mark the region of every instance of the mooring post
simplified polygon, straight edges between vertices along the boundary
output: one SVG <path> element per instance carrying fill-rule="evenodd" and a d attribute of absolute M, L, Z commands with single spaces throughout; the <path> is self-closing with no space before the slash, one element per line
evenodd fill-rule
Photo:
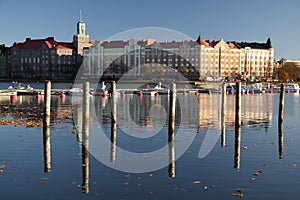
<path fill-rule="evenodd" d="M 278 126 L 279 128 L 282 127 L 284 115 L 284 84 L 281 84 L 280 91 L 279 107 L 278 123 Z"/>
<path fill-rule="evenodd" d="M 45 101 L 44 110 L 44 114 L 45 122 L 46 126 L 50 126 L 50 116 L 51 100 L 51 82 L 48 80 L 46 80 L 44 86 L 44 103 Z"/>
<path fill-rule="evenodd" d="M 84 193 L 88 193 L 89 191 L 89 117 L 90 103 L 89 99 L 90 95 L 89 92 L 90 88 L 89 82 L 84 82 L 83 85 L 83 94 L 82 119 L 82 168 L 82 192 Z"/>
<path fill-rule="evenodd" d="M 116 147 L 117 123 L 117 111 L 116 88 L 116 83 L 114 80 L 112 83 L 111 104 L 112 106 L 111 117 L 111 154 L 110 158 L 111 162 L 115 162 L 116 156 Z"/>
<path fill-rule="evenodd" d="M 284 93 L 285 93 L 284 89 L 284 85 L 282 82 L 280 89 L 280 93 L 279 106 L 278 123 L 278 136 L 279 154 L 279 159 L 282 159 L 283 157 L 283 128 L 284 110 Z"/>
<path fill-rule="evenodd" d="M 236 98 L 235 121 L 235 145 L 234 162 L 234 168 L 239 169 L 240 167 L 240 149 L 241 131 L 241 82 L 236 82 Z"/>
<path fill-rule="evenodd" d="M 43 137 L 44 157 L 44 172 L 50 172 L 51 170 L 51 152 L 50 133 L 50 121 L 51 95 L 51 82 L 47 80 L 44 84 L 44 107 L 43 126 Z"/>
<path fill-rule="evenodd" d="M 226 101 L 226 85 L 225 80 L 222 85 L 222 96 L 221 113 L 221 145 L 224 147 L 226 143 L 225 138 L 225 119 L 226 113 L 225 115 L 226 109 L 225 111 Z"/>
<path fill-rule="evenodd" d="M 171 84 L 170 95 L 169 114 L 169 126 L 168 130 L 169 154 L 169 160 L 168 173 L 169 177 L 175 177 L 175 149 L 174 144 L 175 126 L 175 120 L 176 102 L 176 85 L 174 82 Z"/>
<path fill-rule="evenodd" d="M 176 100 L 176 84 L 174 82 L 171 84 L 170 99 L 169 115 L 169 119 L 168 140 L 169 143 L 174 140 L 175 123 L 175 116 Z"/>

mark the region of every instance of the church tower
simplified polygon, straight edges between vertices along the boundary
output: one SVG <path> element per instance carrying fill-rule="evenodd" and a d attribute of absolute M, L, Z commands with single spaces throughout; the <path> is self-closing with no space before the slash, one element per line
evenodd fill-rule
<path fill-rule="evenodd" d="M 90 47 L 92 44 L 89 38 L 89 34 L 88 36 L 85 31 L 86 31 L 86 26 L 85 22 L 83 22 L 82 18 L 82 14 L 80 10 L 80 19 L 77 23 L 77 33 L 78 34 L 74 35 L 73 40 L 74 46 L 77 51 L 77 54 L 81 55 L 82 57 L 83 53 L 83 48 L 86 47 Z"/>

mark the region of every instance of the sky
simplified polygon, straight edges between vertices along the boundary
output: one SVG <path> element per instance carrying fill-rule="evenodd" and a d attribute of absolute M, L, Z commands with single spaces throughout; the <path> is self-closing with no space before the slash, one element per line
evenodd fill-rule
<path fill-rule="evenodd" d="M 180 0 L 94 0 L 0 0 L 0 44 L 4 44 L 7 46 L 12 46 L 14 42 L 24 42 L 27 37 L 38 39 L 54 36 L 56 41 L 72 41 L 74 33 L 76 35 L 76 24 L 80 18 L 80 9 L 82 12 L 82 18 L 86 25 L 86 31 L 92 40 L 105 40 L 118 33 L 132 29 L 147 27 L 160 27 L 166 29 L 171 29 L 187 35 L 192 38 L 196 39 L 200 33 L 204 39 L 215 40 L 225 39 L 225 41 L 266 42 L 267 38 L 271 38 L 275 54 L 275 59 L 295 59 L 300 60 L 300 0 Z M 168 40 L 175 40 L 171 38 Z"/>

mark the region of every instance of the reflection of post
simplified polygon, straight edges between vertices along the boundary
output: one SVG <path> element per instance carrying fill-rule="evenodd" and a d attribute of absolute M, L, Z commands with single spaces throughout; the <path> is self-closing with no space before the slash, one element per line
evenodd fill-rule
<path fill-rule="evenodd" d="M 169 149 L 169 160 L 168 173 L 169 177 L 173 177 L 171 178 L 175 177 L 175 149 L 174 140 L 171 141 L 171 143 L 170 141 L 168 145 Z"/>
<path fill-rule="evenodd" d="M 112 91 L 111 100 L 112 104 L 111 119 L 111 157 L 110 155 L 111 162 L 114 162 L 116 157 L 116 139 L 117 121 L 117 114 L 116 97 L 116 84 L 114 80 L 112 83 Z"/>
<path fill-rule="evenodd" d="M 279 107 L 278 124 L 278 137 L 279 153 L 279 159 L 282 159 L 283 157 L 283 126 L 284 110 L 284 84 L 281 84 L 280 93 Z"/>
<path fill-rule="evenodd" d="M 51 170 L 51 154 L 50 135 L 50 116 L 51 98 L 51 82 L 49 81 L 45 81 L 44 90 L 44 100 L 45 104 L 44 109 L 43 130 L 43 136 L 44 154 L 44 172 L 50 172 Z"/>
<path fill-rule="evenodd" d="M 175 125 L 175 117 L 176 99 L 176 84 L 174 83 L 173 82 L 171 86 L 170 97 L 169 118 L 168 140 L 169 144 L 169 164 L 168 171 L 169 177 L 175 177 L 175 154 L 174 143 Z"/>
<path fill-rule="evenodd" d="M 279 154 L 279 159 L 283 159 L 283 130 L 282 123 L 280 127 L 279 126 L 278 140 Z"/>
<path fill-rule="evenodd" d="M 88 153 L 89 147 L 89 82 L 84 82 L 83 87 L 83 99 L 82 128 L 82 176 L 82 192 L 84 193 L 88 193 L 89 191 L 89 151 Z"/>
<path fill-rule="evenodd" d="M 235 145 L 234 162 L 234 168 L 239 169 L 240 167 L 240 149 L 241 131 L 241 94 L 241 82 L 237 82 L 236 85 L 236 105 L 235 128 Z"/>
<path fill-rule="evenodd" d="M 225 112 L 226 98 L 226 84 L 227 83 L 223 82 L 222 87 L 222 97 L 221 114 L 221 145 L 224 146 L 225 146 L 226 141 L 225 143 L 225 114 L 226 110 Z"/>

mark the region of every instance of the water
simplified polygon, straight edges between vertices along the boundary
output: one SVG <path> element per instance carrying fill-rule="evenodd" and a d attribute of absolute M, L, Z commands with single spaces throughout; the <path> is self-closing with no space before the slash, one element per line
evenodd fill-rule
<path fill-rule="evenodd" d="M 175 154 L 180 151 L 179 147 L 189 140 L 191 144 L 183 155 L 172 164 L 175 169 L 175 177 L 170 177 L 168 165 L 159 170 L 143 173 L 131 173 L 119 171 L 108 167 L 96 159 L 95 155 L 89 154 L 89 169 L 88 177 L 82 165 L 82 143 L 80 135 L 75 127 L 81 127 L 80 117 L 82 113 L 82 107 L 75 105 L 82 100 L 74 101 L 73 113 L 70 96 L 63 100 L 58 97 L 52 96 L 52 121 L 50 142 L 51 146 L 51 170 L 47 174 L 44 170 L 44 158 L 43 127 L 29 127 L 17 125 L 1 125 L 0 155 L 0 191 L 1 199 L 175 199 L 234 199 L 233 194 L 241 194 L 237 189 L 242 190 L 243 199 L 297 199 L 300 194 L 298 187 L 300 183 L 300 147 L 299 103 L 299 94 L 285 94 L 285 116 L 284 121 L 283 144 L 279 143 L 277 124 L 278 103 L 279 95 L 275 94 L 242 96 L 242 116 L 240 169 L 234 168 L 234 96 L 227 95 L 226 112 L 226 145 L 222 148 L 220 137 L 209 154 L 200 160 L 198 154 L 206 135 L 210 134 L 209 130 L 216 130 L 220 125 L 219 115 L 220 111 L 220 95 L 215 94 L 211 95 L 201 94 L 199 98 L 199 105 L 195 99 L 194 94 L 190 93 L 186 96 L 179 94 L 176 114 L 176 130 L 182 126 L 186 139 L 175 141 Z M 168 143 L 168 119 L 166 110 L 168 110 L 168 96 L 155 97 L 145 96 L 141 98 L 137 96 L 126 95 L 124 100 L 120 95 L 117 99 L 118 123 L 116 142 L 118 146 L 128 151 L 139 153 L 149 152 L 161 148 Z M 34 96 L 18 97 L 17 102 L 11 103 L 9 98 L 0 97 L 1 115 L 11 120 L 19 119 L 26 120 L 33 110 L 42 112 L 43 102 L 37 102 Z M 92 125 L 102 129 L 104 133 L 110 140 L 111 126 L 110 118 L 112 105 L 109 98 L 91 97 L 91 106 L 95 106 L 95 118 L 91 118 L 90 132 L 94 130 Z M 120 150 L 115 151 L 115 161 L 117 166 L 119 159 L 130 160 L 130 158 L 120 158 Z M 169 154 L 166 152 L 159 155 L 163 158 L 169 158 Z M 109 148 L 106 155 L 109 159 L 113 150 Z M 15 108 L 8 113 L 7 106 Z M 194 139 L 189 138 L 187 134 L 194 134 Z M 16 107 L 22 116 L 15 112 Z M 27 113 L 25 109 L 34 109 Z M 88 182 L 86 187 L 81 186 Z M 278 154 L 282 154 L 281 160 Z M 130 129 L 131 133 L 127 134 Z"/>

